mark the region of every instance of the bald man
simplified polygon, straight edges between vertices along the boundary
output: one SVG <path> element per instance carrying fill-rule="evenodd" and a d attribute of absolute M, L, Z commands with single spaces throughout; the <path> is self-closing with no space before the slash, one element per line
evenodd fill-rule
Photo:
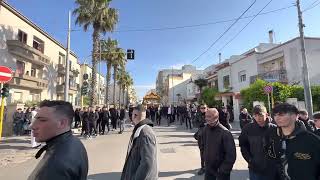
<path fill-rule="evenodd" d="M 234 140 L 232 135 L 229 130 L 219 123 L 219 113 L 216 108 L 211 108 L 206 111 L 205 117 L 207 124 L 203 131 L 202 138 L 202 142 L 201 147 L 204 152 L 205 167 L 205 180 L 230 180 L 230 173 L 232 169 L 236 159 L 236 150 Z"/>

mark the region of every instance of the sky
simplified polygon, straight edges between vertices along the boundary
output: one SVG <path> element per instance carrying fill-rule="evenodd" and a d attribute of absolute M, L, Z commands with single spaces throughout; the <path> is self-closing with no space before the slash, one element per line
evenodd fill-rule
<path fill-rule="evenodd" d="M 185 64 L 191 64 L 200 69 L 204 69 L 210 65 L 218 63 L 218 53 L 221 52 L 222 58 L 226 59 L 233 55 L 241 54 L 259 44 L 268 42 L 268 31 L 272 29 L 275 33 L 275 39 L 277 43 L 285 42 L 299 35 L 298 26 L 297 10 L 294 4 L 296 0 L 273 0 L 261 13 L 279 9 L 286 8 L 275 12 L 257 16 L 249 25 L 224 48 L 219 50 L 240 31 L 252 18 L 240 19 L 230 30 L 217 40 L 234 21 L 220 22 L 226 20 L 237 19 L 255 0 L 146 0 L 113 0 L 110 6 L 119 10 L 119 21 L 116 27 L 116 31 L 102 36 L 104 38 L 110 37 L 118 40 L 120 47 L 124 49 L 135 49 L 135 59 L 127 62 L 127 69 L 134 80 L 134 84 L 139 98 L 143 97 L 147 91 L 155 87 L 156 78 L 159 70 L 169 68 L 180 68 Z M 5 0 L 10 4 L 63 44 L 66 45 L 68 21 L 68 12 L 75 9 L 77 4 L 72 0 Z M 72 16 L 71 50 L 76 53 L 81 62 L 91 61 L 90 54 L 92 50 L 92 28 L 85 33 L 82 28 L 75 24 L 76 17 Z M 318 5 L 313 8 L 304 12 L 305 36 L 320 37 L 320 0 L 301 0 L 302 10 Z M 256 15 L 270 0 L 256 0 L 253 6 L 245 13 L 244 17 Z M 102 64 L 102 74 L 106 72 L 105 64 Z"/>

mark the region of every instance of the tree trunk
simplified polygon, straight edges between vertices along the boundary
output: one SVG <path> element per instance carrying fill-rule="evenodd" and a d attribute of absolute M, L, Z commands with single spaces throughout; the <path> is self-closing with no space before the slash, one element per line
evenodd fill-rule
<path fill-rule="evenodd" d="M 121 85 L 117 85 L 119 86 L 119 100 L 118 98 L 119 102 L 119 109 L 121 106 L 121 89 L 122 91 Z"/>
<path fill-rule="evenodd" d="M 115 107 L 116 103 L 116 82 L 117 70 L 117 66 L 116 65 L 112 67 L 114 67 L 114 72 L 113 76 L 114 80 L 114 84 L 112 85 L 114 85 L 113 90 L 113 103 Z"/>
<path fill-rule="evenodd" d="M 125 95 L 126 87 L 124 86 L 122 91 L 123 97 L 123 105 L 126 106 L 127 105 L 125 101 Z"/>
<path fill-rule="evenodd" d="M 97 94 L 96 91 L 97 79 L 96 75 L 97 71 L 97 67 L 96 66 L 98 61 L 99 47 L 98 48 L 99 44 L 100 35 L 98 30 L 96 29 L 95 28 L 92 36 L 93 38 L 93 45 L 92 62 L 92 76 L 91 85 L 90 102 L 90 106 L 96 105 L 96 99 L 97 101 L 96 94 Z"/>
<path fill-rule="evenodd" d="M 111 73 L 111 61 L 109 61 L 111 60 L 107 61 L 107 69 L 106 82 L 107 86 L 106 87 L 106 91 L 105 104 L 108 105 L 109 103 L 109 91 L 110 87 Z"/>

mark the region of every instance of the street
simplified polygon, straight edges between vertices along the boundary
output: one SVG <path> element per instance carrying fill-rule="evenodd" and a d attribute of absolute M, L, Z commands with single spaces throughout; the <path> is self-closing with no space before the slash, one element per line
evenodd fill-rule
<path fill-rule="evenodd" d="M 179 125 L 169 127 L 159 126 L 154 128 L 157 134 L 158 148 L 159 178 L 161 180 L 203 179 L 205 177 L 196 175 L 197 172 L 200 166 L 200 157 L 198 147 L 193 135 L 195 129 L 191 130 L 187 130 Z M 100 136 L 89 140 L 81 139 L 87 149 L 89 160 L 89 173 L 88 180 L 116 180 L 120 179 L 121 173 L 125 158 L 128 144 L 132 129 L 131 127 L 122 134 L 112 131 L 108 135 Z M 19 136 L 20 141 L 16 139 L 15 141 L 19 146 L 0 144 L 0 154 L 5 151 L 9 152 L 17 149 L 16 156 L 20 156 L 20 158 L 6 165 L 2 164 L 0 171 L 0 179 L 8 179 L 12 180 L 19 179 L 19 180 L 26 179 L 39 161 L 32 157 L 35 154 L 36 150 L 25 150 L 29 148 L 22 145 L 28 146 L 26 137 L 23 141 Z M 242 157 L 236 139 L 237 151 L 237 160 L 234 166 L 231 179 L 236 180 L 247 180 L 248 172 L 246 163 Z M 233 132 L 233 133 L 236 138 L 238 134 L 238 130 Z"/>

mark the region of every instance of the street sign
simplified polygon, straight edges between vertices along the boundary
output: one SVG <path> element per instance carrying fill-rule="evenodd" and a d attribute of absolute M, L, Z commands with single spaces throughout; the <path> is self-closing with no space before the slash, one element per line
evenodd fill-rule
<path fill-rule="evenodd" d="M 0 83 L 4 83 L 8 82 L 12 79 L 12 75 L 13 71 L 9 68 L 5 66 L 0 66 Z"/>
<path fill-rule="evenodd" d="M 268 85 L 264 87 L 264 92 L 268 94 L 272 92 L 273 88 L 272 86 Z"/>

